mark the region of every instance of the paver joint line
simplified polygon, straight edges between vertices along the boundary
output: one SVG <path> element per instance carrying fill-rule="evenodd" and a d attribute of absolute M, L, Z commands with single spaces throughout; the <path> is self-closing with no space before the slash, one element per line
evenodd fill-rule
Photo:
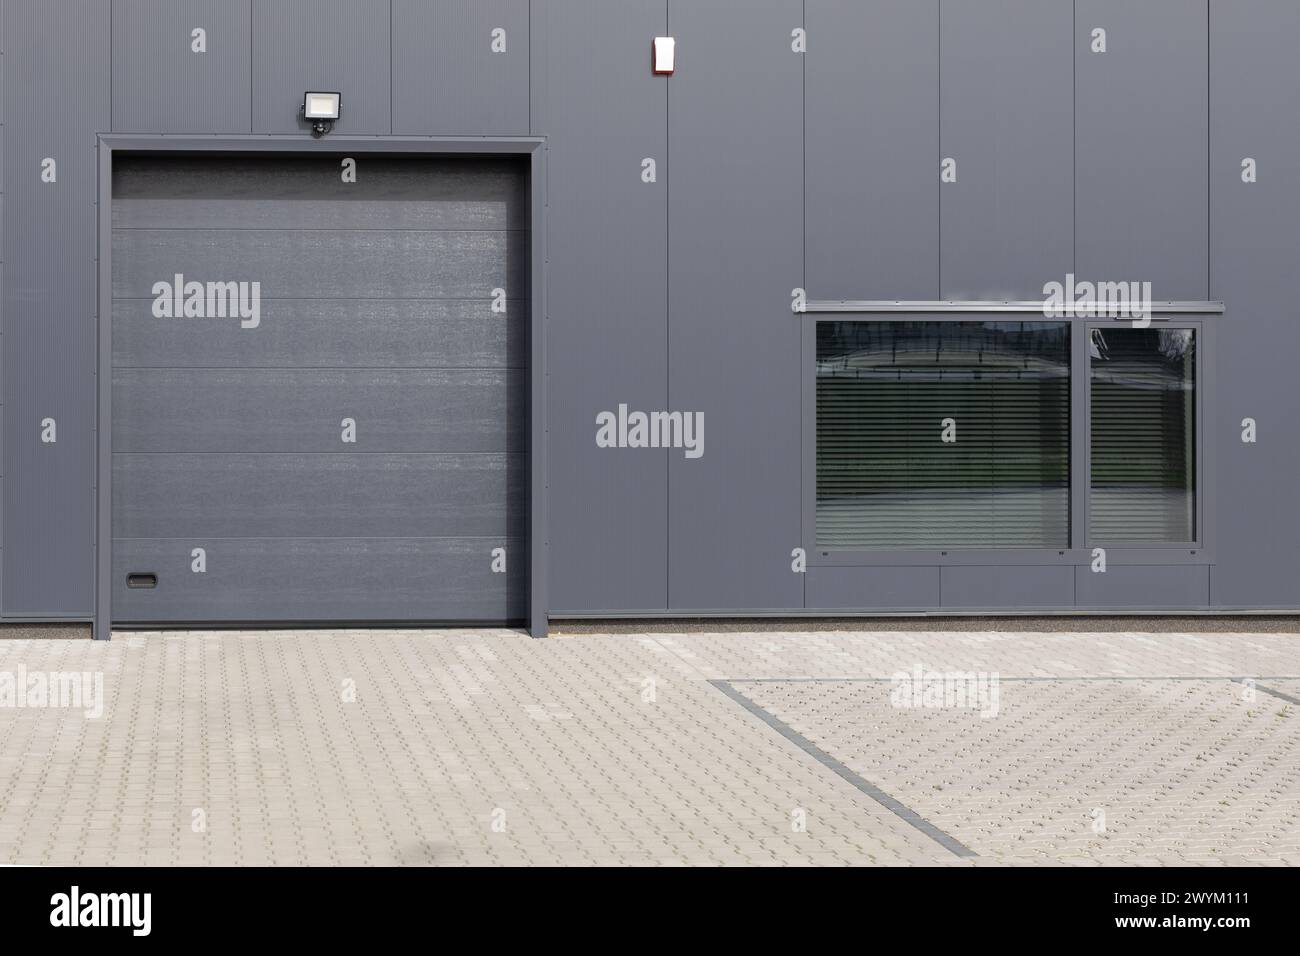
<path fill-rule="evenodd" d="M 977 853 L 931 823 L 890 795 L 856 773 L 769 712 L 742 694 L 726 680 L 710 680 L 709 683 L 844 780 L 903 820 L 959 857 L 977 857 Z"/>
<path fill-rule="evenodd" d="M 1145 676 L 1052 676 L 1020 677 L 999 675 L 1000 682 L 1047 683 L 1146 681 L 1216 681 L 1220 680 L 1241 683 L 1247 680 L 1300 680 L 1300 676 L 1293 675 L 1253 677 L 1223 676 L 1216 675 L 1194 676 L 1155 675 Z M 767 677 L 763 678 L 729 678 L 730 683 L 753 683 L 757 684 L 778 683 L 888 683 L 896 679 L 892 677 Z M 1280 692 L 1268 690 L 1269 693 L 1300 703 Z M 1264 689 L 1256 684 L 1257 689 Z"/>
<path fill-rule="evenodd" d="M 1300 705 L 1300 698 L 1292 696 L 1272 688 L 1270 688 L 1256 682 L 1254 686 L 1256 690 L 1258 690 L 1293 704 Z M 1244 683 L 1247 678 L 1234 678 L 1234 682 Z M 1296 678 L 1264 678 L 1267 679 L 1298 679 Z"/>

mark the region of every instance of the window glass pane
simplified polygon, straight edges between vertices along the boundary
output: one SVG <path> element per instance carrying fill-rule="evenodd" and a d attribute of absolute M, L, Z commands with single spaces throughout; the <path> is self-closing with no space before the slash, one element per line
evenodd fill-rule
<path fill-rule="evenodd" d="M 1090 330 L 1090 477 L 1089 528 L 1091 543 L 1187 543 L 1195 540 L 1195 335 L 1192 329 L 1126 328 Z"/>
<path fill-rule="evenodd" d="M 816 387 L 816 533 L 818 546 L 833 549 L 897 549 L 1067 547 L 1069 542 L 1070 331 L 1068 323 L 1035 321 L 830 321 L 817 324 Z M 944 419 L 952 419 L 952 425 L 945 441 Z"/>

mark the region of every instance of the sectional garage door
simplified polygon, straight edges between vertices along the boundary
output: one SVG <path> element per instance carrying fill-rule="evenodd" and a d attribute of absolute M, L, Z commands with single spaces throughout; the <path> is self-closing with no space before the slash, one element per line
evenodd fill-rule
<path fill-rule="evenodd" d="M 214 155 L 116 156 L 112 197 L 112 364 L 113 618 L 121 623 L 504 621 L 524 618 L 527 604 L 527 169 L 510 159 L 356 156 L 355 182 L 345 182 L 345 156 Z"/>

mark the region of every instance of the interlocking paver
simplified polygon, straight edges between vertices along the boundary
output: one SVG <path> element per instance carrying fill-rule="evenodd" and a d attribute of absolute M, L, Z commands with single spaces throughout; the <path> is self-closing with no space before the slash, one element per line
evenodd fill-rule
<path fill-rule="evenodd" d="M 1300 709 L 1260 688 L 1300 697 L 1300 653 L 1295 635 L 857 632 L 595 635 L 537 642 L 507 630 L 123 633 L 111 642 L 0 640 L 0 672 L 72 671 L 102 674 L 106 704 L 98 720 L 70 707 L 0 708 L 0 863 L 580 865 L 939 863 L 1255 862 L 1294 865 L 1300 858 Z M 986 721 L 969 709 L 900 709 L 889 704 L 889 677 L 918 668 L 999 673 L 999 713 Z M 809 755 L 710 683 L 723 680 L 827 755 L 979 854 L 961 859 Z M 1092 831 L 1096 810 L 1106 811 L 1105 831 Z"/>

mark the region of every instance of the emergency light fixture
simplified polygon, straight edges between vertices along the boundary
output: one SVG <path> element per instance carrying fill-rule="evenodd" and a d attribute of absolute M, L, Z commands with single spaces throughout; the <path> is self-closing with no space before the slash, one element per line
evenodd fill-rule
<path fill-rule="evenodd" d="M 675 38 L 670 36 L 654 37 L 653 44 L 653 73 L 657 75 L 672 75 L 675 67 Z"/>

